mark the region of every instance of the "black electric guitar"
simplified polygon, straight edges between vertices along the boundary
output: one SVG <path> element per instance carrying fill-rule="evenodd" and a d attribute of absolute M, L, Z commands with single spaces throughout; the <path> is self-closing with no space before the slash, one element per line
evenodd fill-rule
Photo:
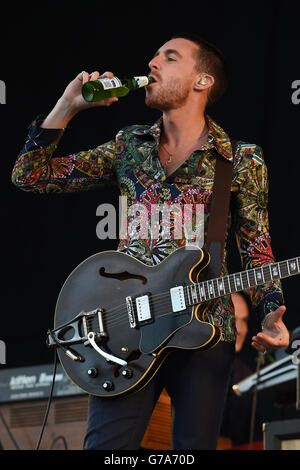
<path fill-rule="evenodd" d="M 168 354 L 177 349 L 194 350 L 204 350 L 214 347 L 220 339 L 220 332 L 218 328 L 204 320 L 205 310 L 210 300 L 251 287 L 300 273 L 300 257 L 205 281 L 205 272 L 209 270 L 210 255 L 205 251 L 195 247 L 183 247 L 174 252 L 158 265 L 150 267 L 129 255 L 115 251 L 106 251 L 93 255 L 81 263 L 69 276 L 63 286 L 56 304 L 54 329 L 48 332 L 48 346 L 57 346 L 59 359 L 66 373 L 76 385 L 90 394 L 105 397 L 123 396 L 141 389 L 150 381 Z"/>

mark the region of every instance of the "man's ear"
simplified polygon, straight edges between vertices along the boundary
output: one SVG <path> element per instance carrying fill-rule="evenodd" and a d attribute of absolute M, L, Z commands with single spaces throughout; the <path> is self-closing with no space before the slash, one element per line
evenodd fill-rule
<path fill-rule="evenodd" d="M 197 77 L 194 87 L 198 90 L 203 90 L 212 87 L 215 81 L 213 76 L 203 73 Z"/>

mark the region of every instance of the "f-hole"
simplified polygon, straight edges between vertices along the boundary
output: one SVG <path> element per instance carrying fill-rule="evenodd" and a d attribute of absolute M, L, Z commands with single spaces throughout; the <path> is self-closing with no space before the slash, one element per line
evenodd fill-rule
<path fill-rule="evenodd" d="M 99 270 L 99 275 L 103 277 L 110 278 L 114 278 L 120 281 L 122 281 L 130 279 L 135 279 L 139 280 L 143 283 L 141 284 L 145 284 L 147 283 L 147 279 L 143 276 L 142 275 L 132 274 L 126 271 L 124 272 L 115 273 L 111 273 L 105 272 L 105 267 L 101 267 Z"/>

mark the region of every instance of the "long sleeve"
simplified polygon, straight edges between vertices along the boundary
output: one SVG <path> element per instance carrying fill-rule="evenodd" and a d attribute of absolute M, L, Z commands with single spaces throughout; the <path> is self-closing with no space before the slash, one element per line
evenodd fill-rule
<path fill-rule="evenodd" d="M 249 269 L 276 262 L 271 247 L 271 240 L 269 232 L 269 220 L 267 207 L 268 197 L 268 179 L 267 168 L 264 161 L 262 149 L 257 145 L 255 150 L 245 156 L 245 164 L 239 176 L 240 184 L 240 189 L 237 194 L 237 217 L 236 236 L 241 258 L 242 265 L 243 269 Z M 280 281 L 277 280 L 264 285 L 249 289 L 253 305 L 258 315 L 258 319 L 262 322 L 266 315 L 274 310 L 283 304 L 283 295 Z"/>
<path fill-rule="evenodd" d="M 41 122 L 43 121 L 42 117 L 38 117 L 31 125 L 25 144 L 20 153 L 14 166 L 12 173 L 12 183 L 23 190 L 40 193 L 61 192 L 77 192 L 96 188 L 99 184 L 116 182 L 114 170 L 114 159 L 116 142 L 112 140 L 92 150 L 88 150 L 62 157 L 52 157 L 64 132 L 64 129 L 45 129 L 40 127 Z"/>

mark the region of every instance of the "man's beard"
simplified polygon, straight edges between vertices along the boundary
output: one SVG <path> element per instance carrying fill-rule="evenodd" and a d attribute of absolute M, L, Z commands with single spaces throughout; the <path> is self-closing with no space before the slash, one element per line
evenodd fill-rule
<path fill-rule="evenodd" d="M 145 103 L 148 107 L 158 109 L 162 111 L 166 111 L 172 109 L 176 109 L 182 107 L 186 103 L 189 92 L 189 88 L 187 83 L 183 83 L 175 78 L 171 78 L 166 85 L 162 86 L 159 83 L 152 88 L 147 90 L 145 99 Z"/>

